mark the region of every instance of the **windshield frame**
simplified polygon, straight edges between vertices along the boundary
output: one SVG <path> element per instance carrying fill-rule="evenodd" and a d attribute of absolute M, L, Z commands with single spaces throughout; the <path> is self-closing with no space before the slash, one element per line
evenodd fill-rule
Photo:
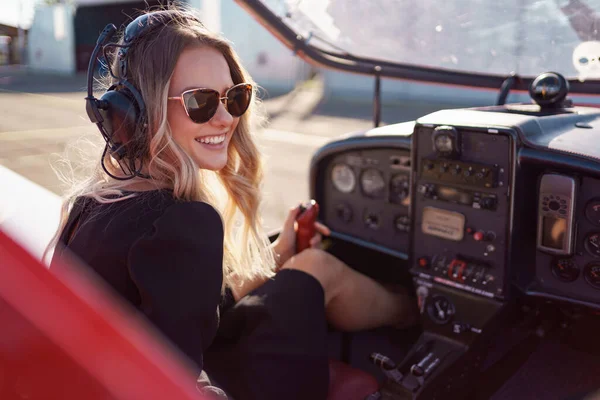
<path fill-rule="evenodd" d="M 277 38 L 283 44 L 305 61 L 314 66 L 377 77 L 432 83 L 441 85 L 467 87 L 499 90 L 507 79 L 513 77 L 512 91 L 519 91 L 528 92 L 529 88 L 535 77 L 525 77 L 514 75 L 508 75 L 486 74 L 420 66 L 352 55 L 346 52 L 337 52 L 321 48 L 314 43 L 319 40 L 301 35 L 274 13 L 260 0 L 234 0 Z M 569 86 L 569 94 L 600 96 L 600 80 L 589 79 L 584 82 L 574 79 L 567 79 Z M 540 71 L 542 73 L 551 71 Z"/>

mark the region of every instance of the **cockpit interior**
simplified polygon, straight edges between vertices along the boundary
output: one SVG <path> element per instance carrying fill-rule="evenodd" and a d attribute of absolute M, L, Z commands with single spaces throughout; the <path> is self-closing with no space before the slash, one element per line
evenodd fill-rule
<path fill-rule="evenodd" d="M 600 112 L 597 108 L 573 106 L 567 99 L 565 79 L 557 73 L 544 73 L 531 84 L 532 103 L 437 111 L 411 122 L 376 128 L 327 144 L 315 154 L 311 167 L 311 195 L 322 205 L 321 220 L 333 229 L 330 250 L 354 267 L 386 283 L 399 282 L 412 285 L 422 316 L 420 334 L 404 353 L 378 355 L 388 361 L 368 370 L 385 381 L 381 389 L 382 399 L 435 398 L 564 398 L 596 389 L 600 362 L 596 339 L 600 306 L 600 149 L 598 131 Z M 355 361 L 351 345 L 342 354 Z M 568 375 L 562 375 L 565 365 L 570 365 Z"/>
<path fill-rule="evenodd" d="M 380 43 L 388 58 L 378 59 L 371 55 L 362 56 L 339 50 L 343 40 L 326 42 L 324 33 L 334 31 L 328 19 L 291 21 L 296 10 L 273 13 L 275 1 L 237 0 L 238 4 L 298 56 L 317 66 L 374 77 L 374 128 L 350 134 L 324 144 L 313 154 L 309 169 L 309 195 L 319 206 L 318 220 L 331 229 L 331 235 L 322 241 L 325 249 L 355 269 L 389 286 L 399 285 L 409 290 L 421 315 L 417 326 L 403 329 L 389 327 L 354 333 L 329 331 L 330 357 L 376 379 L 376 391 L 362 397 L 366 400 L 442 399 L 497 400 L 567 400 L 600 399 L 600 146 L 600 72 L 593 72 L 591 50 L 597 51 L 600 47 L 578 46 L 572 56 L 580 74 L 578 79 L 559 71 L 540 70 L 531 55 L 526 74 L 499 74 L 500 61 L 489 62 L 459 42 L 453 50 L 462 57 L 455 63 L 477 64 L 481 71 L 450 71 L 447 66 L 454 60 L 445 58 L 437 65 L 417 66 L 432 55 L 415 51 L 415 64 L 390 62 L 396 37 Z M 382 77 L 497 91 L 499 100 L 493 105 L 440 110 L 409 121 L 380 126 Z M 587 25 L 597 26 L 599 19 L 580 18 L 591 15 L 579 0 L 538 2 L 545 7 L 527 9 L 533 19 L 514 22 L 522 30 L 533 24 L 546 26 L 547 18 L 534 14 L 553 7 L 562 10 L 562 29 L 574 31 L 581 39 Z M 428 35 L 446 34 L 434 44 L 442 49 L 446 39 L 462 29 L 460 14 L 455 25 L 434 22 Z M 501 17 L 511 22 L 515 16 L 490 14 L 486 23 L 466 21 L 465 29 L 476 25 L 487 37 L 501 34 L 487 29 L 487 23 Z M 352 2 L 338 10 L 341 15 L 378 2 Z M 438 2 L 439 10 L 431 10 L 431 20 L 444 17 L 442 6 L 459 7 L 453 2 Z M 510 91 L 528 96 L 523 102 L 507 102 Z M 355 43 L 366 32 L 349 23 Z M 523 43 L 519 51 L 538 49 L 539 36 L 536 43 Z M 378 21 L 358 15 L 367 27 Z M 401 2 L 409 12 L 417 2 Z M 353 382 L 341 381 L 351 392 Z M 414 23 L 415 36 L 423 28 Z M 565 48 L 548 46 L 555 53 Z M 328 400 L 342 400 L 333 393 Z M 308 15 L 310 6 L 300 10 Z M 367 38 L 363 49 L 370 50 Z"/>

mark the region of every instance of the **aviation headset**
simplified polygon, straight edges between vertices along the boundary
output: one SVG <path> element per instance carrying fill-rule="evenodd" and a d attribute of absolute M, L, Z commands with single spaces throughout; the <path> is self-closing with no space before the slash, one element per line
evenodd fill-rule
<path fill-rule="evenodd" d="M 100 34 L 90 59 L 87 74 L 87 88 L 86 107 L 87 114 L 92 123 L 96 124 L 106 144 L 101 161 L 102 168 L 111 177 L 118 180 L 126 180 L 136 177 L 150 178 L 141 172 L 142 164 L 140 158 L 146 154 L 146 147 L 147 141 L 143 139 L 148 118 L 144 101 L 140 92 L 127 78 L 127 54 L 130 47 L 135 44 L 136 40 L 157 26 L 163 26 L 174 20 L 173 13 L 169 11 L 158 11 L 141 15 L 127 25 L 124 34 L 123 44 L 108 43 L 117 30 L 114 24 L 108 24 Z M 94 97 L 92 85 L 95 66 L 101 49 L 108 66 L 109 74 L 119 82 L 109 87 L 107 91 L 98 99 Z M 104 163 L 107 152 L 117 161 L 122 171 L 128 177 L 118 177 L 109 172 Z M 105 49 L 118 46 L 119 50 L 116 55 L 118 64 L 118 77 L 113 74 Z M 185 16 L 201 24 L 200 20 L 191 14 Z M 139 160 L 139 166 L 135 165 Z"/>

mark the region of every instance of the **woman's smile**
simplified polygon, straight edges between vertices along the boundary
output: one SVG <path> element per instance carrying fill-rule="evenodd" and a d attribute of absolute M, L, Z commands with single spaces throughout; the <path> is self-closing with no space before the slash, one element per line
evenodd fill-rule
<path fill-rule="evenodd" d="M 211 150 L 219 150 L 225 148 L 227 136 L 227 134 L 221 134 L 223 135 L 211 136 L 205 136 L 196 138 L 195 141 L 197 142 L 205 148 Z"/>

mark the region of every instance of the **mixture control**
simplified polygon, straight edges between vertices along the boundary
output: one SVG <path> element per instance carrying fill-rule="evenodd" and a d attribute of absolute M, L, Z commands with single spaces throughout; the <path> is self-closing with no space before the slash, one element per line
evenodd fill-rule
<path fill-rule="evenodd" d="M 398 366 L 392 359 L 382 354 L 378 353 L 373 353 L 369 355 L 369 359 L 374 365 L 378 366 L 385 375 L 391 380 L 397 383 L 400 383 L 403 377 L 402 373 L 399 371 Z"/>

